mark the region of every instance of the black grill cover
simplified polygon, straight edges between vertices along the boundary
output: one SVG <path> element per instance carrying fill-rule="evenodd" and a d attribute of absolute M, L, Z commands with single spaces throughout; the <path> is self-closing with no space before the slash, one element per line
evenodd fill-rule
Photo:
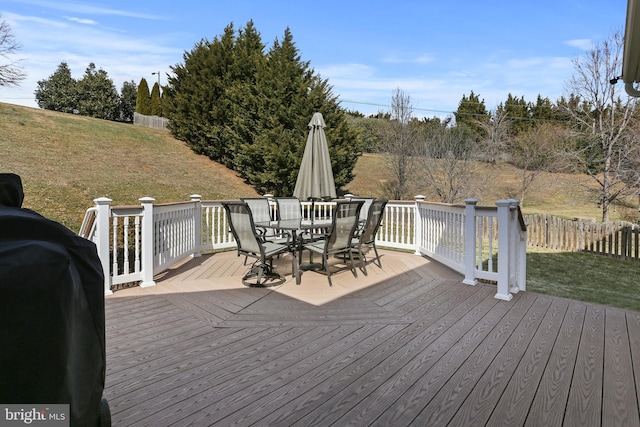
<path fill-rule="evenodd" d="M 76 235 L 65 227 L 30 210 L 0 205 L 0 403 L 45 404 L 69 403 L 71 425 L 87 426 L 98 424 L 101 397 L 104 389 L 106 360 L 105 350 L 104 279 L 95 244 Z"/>

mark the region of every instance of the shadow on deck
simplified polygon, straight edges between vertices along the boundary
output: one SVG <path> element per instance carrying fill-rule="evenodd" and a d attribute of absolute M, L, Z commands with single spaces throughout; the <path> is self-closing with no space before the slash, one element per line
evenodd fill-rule
<path fill-rule="evenodd" d="M 427 425 L 639 426 L 640 378 L 640 313 L 525 292 L 515 295 L 511 302 L 496 300 L 494 285 L 463 286 L 461 276 L 426 258 L 400 252 L 382 251 L 382 270 L 370 263 L 367 277 L 360 272 L 357 280 L 347 271 L 336 274 L 330 288 L 323 273 L 305 272 L 299 287 L 291 278 L 277 288 L 260 289 L 243 287 L 239 280 L 248 267 L 233 251 L 196 258 L 164 274 L 155 287 L 123 289 L 106 298 L 107 336 L 107 376 L 105 394 L 109 401 L 115 426 L 150 425 L 378 425 L 382 426 Z M 279 260 L 280 268 L 290 268 L 290 259 Z"/>

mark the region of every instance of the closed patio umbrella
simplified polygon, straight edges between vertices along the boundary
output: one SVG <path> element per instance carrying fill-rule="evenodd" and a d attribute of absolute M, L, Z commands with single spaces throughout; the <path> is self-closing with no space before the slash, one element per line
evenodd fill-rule
<path fill-rule="evenodd" d="M 336 192 L 335 185 L 327 142 L 324 130 L 326 126 L 322 114 L 316 111 L 308 125 L 310 129 L 304 152 L 293 195 L 301 200 L 306 200 L 310 198 L 318 199 L 325 198 L 336 198 Z"/>

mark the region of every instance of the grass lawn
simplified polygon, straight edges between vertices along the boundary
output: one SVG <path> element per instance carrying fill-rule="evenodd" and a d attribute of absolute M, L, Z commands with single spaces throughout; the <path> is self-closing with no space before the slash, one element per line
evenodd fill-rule
<path fill-rule="evenodd" d="M 17 173 L 22 176 L 25 189 L 25 206 L 78 232 L 86 208 L 93 206 L 93 199 L 104 196 L 111 198 L 114 205 L 138 205 L 139 197 L 152 196 L 160 203 L 188 200 L 191 194 L 201 194 L 205 200 L 232 199 L 259 195 L 232 171 L 202 156 L 195 155 L 182 141 L 176 140 L 168 133 L 131 125 L 32 108 L 0 103 L 0 171 Z M 533 291 L 640 311 L 640 297 L 637 291 L 640 263 L 586 254 L 530 250 L 528 254 L 527 289 Z M 583 176 L 564 174 L 542 174 L 527 195 L 524 213 L 544 213 L 567 217 L 591 217 L 599 219 L 601 215 Z M 359 159 L 354 171 L 355 179 L 341 190 L 358 195 L 382 197 L 385 184 L 393 176 L 386 161 L 380 154 L 365 154 Z M 480 198 L 480 204 L 493 206 L 495 200 L 518 196 L 518 171 L 509 164 L 486 165 L 485 173 L 493 176 L 492 183 Z M 634 198 L 627 206 L 615 206 L 611 219 L 639 220 Z M 414 193 L 428 195 L 425 183 L 418 183 Z"/>
<path fill-rule="evenodd" d="M 527 248 L 527 290 L 550 295 L 640 311 L 640 262 L 620 259 L 606 256 L 584 253 L 551 251 L 534 248 Z"/>

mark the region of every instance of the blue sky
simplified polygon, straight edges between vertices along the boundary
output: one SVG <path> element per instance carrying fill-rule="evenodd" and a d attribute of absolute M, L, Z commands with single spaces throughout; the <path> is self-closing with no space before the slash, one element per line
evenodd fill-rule
<path fill-rule="evenodd" d="M 19 88 L 0 87 L 0 102 L 36 106 L 33 94 L 39 81 L 48 78 L 62 61 L 67 62 L 74 78 L 81 78 L 90 61 L 105 70 L 120 91 L 123 82 L 132 80 L 137 84 L 143 76 L 151 85 L 157 78 L 151 72 L 160 71 L 163 85 L 172 65 L 182 62 L 183 54 L 204 38 L 212 40 L 231 22 L 239 29 L 252 19 L 267 47 L 289 27 L 303 60 L 331 84 L 343 107 L 369 114 L 388 110 L 393 91 L 398 88 L 410 96 L 416 116 L 446 116 L 456 109 L 462 96 L 473 91 L 483 99 L 490 110 L 506 100 L 509 93 L 534 103 L 538 94 L 554 100 L 566 93 L 564 86 L 574 71 L 572 59 L 584 55 L 587 48 L 624 28 L 627 2 L 623 0 L 458 1 L 454 0 L 436 2 L 429 0 L 384 2 L 366 1 L 246 1 L 204 1 L 182 0 L 78 2 L 41 0 L 2 0 L 0 14 L 9 24 L 22 47 L 18 55 L 28 76 Z"/>

